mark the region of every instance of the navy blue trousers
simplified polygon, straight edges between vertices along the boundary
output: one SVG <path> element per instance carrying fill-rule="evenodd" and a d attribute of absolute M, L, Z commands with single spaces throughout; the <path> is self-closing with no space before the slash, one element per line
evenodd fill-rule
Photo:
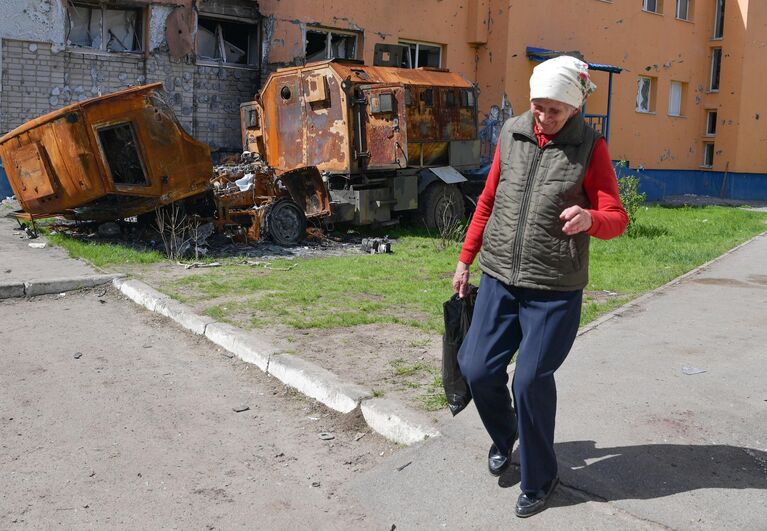
<path fill-rule="evenodd" d="M 554 444 L 554 436 L 557 395 L 554 374 L 569 353 L 578 330 L 581 310 L 582 291 L 554 291 L 519 288 L 507 285 L 488 275 L 482 276 L 471 325 L 459 352 L 459 366 L 469 386 L 480 417 L 494 444 L 503 452 L 508 451 L 508 442 L 518 432 L 522 492 L 533 494 L 558 475 Z M 519 350 L 512 386 L 514 406 L 509 392 L 507 368 L 516 350 Z"/>

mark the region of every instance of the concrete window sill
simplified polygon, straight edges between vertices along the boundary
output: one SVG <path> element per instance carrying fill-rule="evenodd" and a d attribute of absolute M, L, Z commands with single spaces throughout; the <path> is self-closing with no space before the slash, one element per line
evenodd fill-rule
<path fill-rule="evenodd" d="M 656 112 L 654 111 L 647 111 L 636 109 L 635 108 L 635 112 L 639 114 L 648 115 L 656 115 Z"/>

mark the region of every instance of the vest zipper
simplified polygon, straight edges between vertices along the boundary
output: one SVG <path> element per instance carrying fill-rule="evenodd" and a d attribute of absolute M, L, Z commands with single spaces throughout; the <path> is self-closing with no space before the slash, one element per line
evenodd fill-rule
<path fill-rule="evenodd" d="M 526 222 L 532 189 L 532 183 L 538 167 L 540 163 L 544 148 L 536 147 L 537 151 L 529 172 L 522 197 L 518 222 L 518 228 L 516 232 L 512 250 L 511 284 L 514 285 L 518 279 L 521 259 L 521 253 L 523 240 L 526 227 Z"/>

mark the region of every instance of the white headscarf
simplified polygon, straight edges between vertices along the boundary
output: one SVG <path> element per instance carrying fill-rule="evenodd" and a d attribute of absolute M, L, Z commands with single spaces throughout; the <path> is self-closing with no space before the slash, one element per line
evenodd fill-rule
<path fill-rule="evenodd" d="M 596 88 L 590 77 L 587 64 L 574 57 L 565 55 L 550 59 L 536 66 L 530 79 L 530 100 L 541 98 L 554 100 L 568 104 L 576 108 L 580 108 L 588 97 Z"/>

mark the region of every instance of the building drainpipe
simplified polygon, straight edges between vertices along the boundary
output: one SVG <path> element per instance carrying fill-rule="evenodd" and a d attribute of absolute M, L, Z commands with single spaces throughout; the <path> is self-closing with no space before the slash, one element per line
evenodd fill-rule
<path fill-rule="evenodd" d="M 612 90 L 613 76 L 613 72 L 609 72 L 608 85 L 608 90 L 607 113 L 605 129 L 605 141 L 609 143 L 609 133 L 611 117 L 611 106 Z"/>

